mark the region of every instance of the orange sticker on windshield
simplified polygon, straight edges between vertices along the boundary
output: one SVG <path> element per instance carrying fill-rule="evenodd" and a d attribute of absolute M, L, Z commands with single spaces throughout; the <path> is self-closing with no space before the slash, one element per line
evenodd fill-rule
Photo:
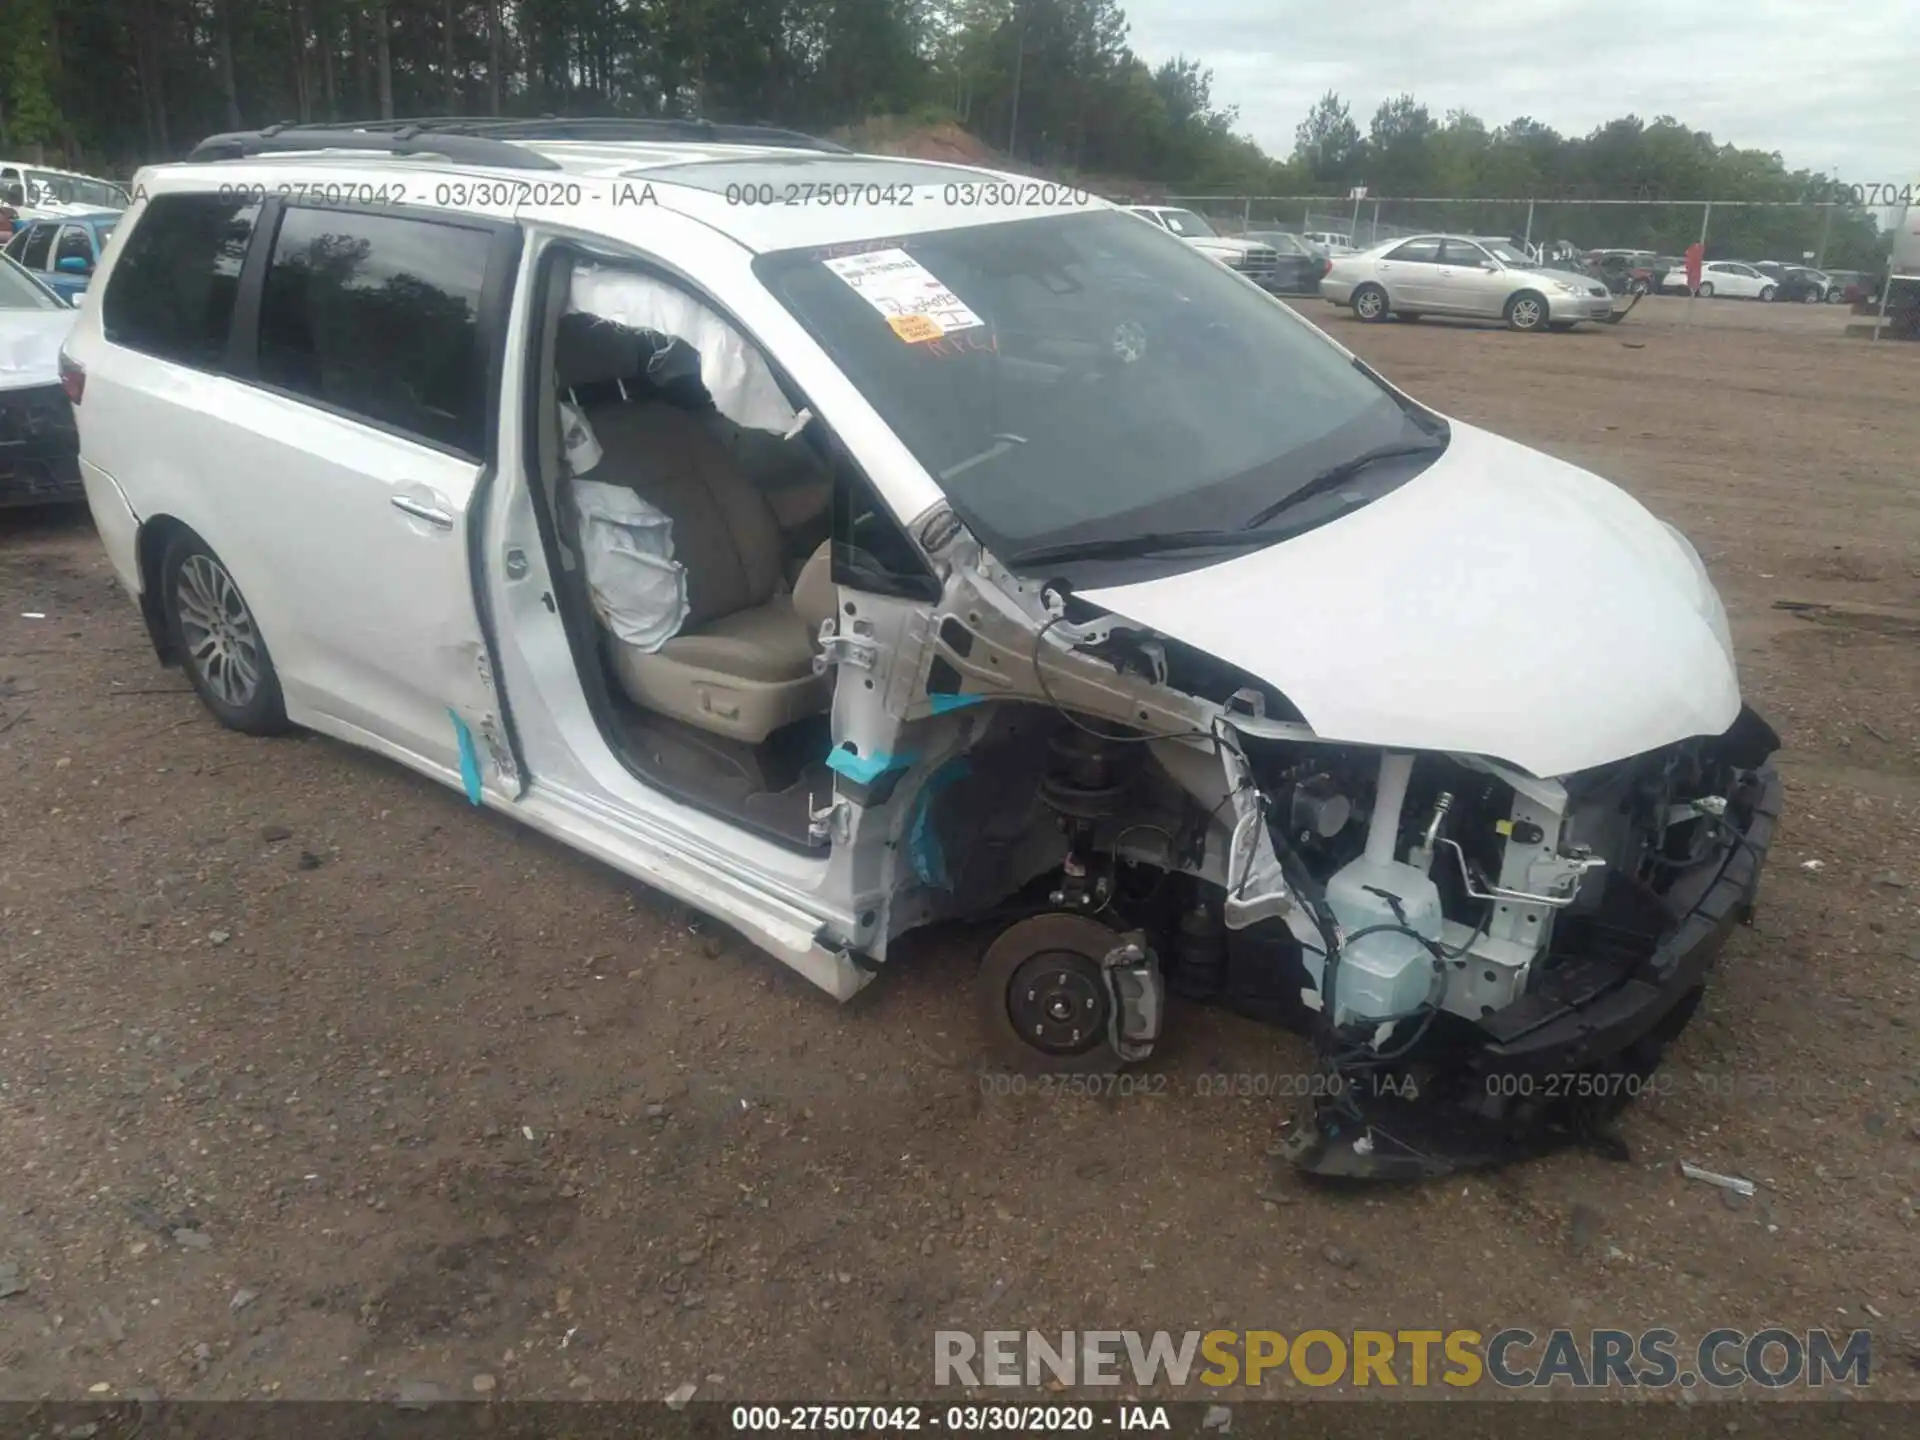
<path fill-rule="evenodd" d="M 938 323 L 926 314 L 888 315 L 887 323 L 897 336 L 908 343 L 918 343 L 942 339 L 944 333 Z"/>

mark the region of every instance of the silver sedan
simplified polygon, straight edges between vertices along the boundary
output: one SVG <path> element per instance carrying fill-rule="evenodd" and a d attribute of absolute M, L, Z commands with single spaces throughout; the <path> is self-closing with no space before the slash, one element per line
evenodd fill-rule
<path fill-rule="evenodd" d="M 1321 296 L 1331 303 L 1350 307 L 1361 321 L 1381 321 L 1392 315 L 1411 320 L 1424 314 L 1497 319 L 1516 330 L 1566 329 L 1581 321 L 1604 320 L 1613 315 L 1614 299 L 1605 286 L 1582 275 L 1537 268 L 1525 254 L 1510 245 L 1447 235 L 1426 235 L 1390 242 L 1359 254 L 1336 258 L 1320 284 Z"/>

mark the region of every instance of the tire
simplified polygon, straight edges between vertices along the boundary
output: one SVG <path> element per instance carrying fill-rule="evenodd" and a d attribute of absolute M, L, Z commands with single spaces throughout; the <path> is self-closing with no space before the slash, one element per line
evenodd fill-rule
<path fill-rule="evenodd" d="M 1546 329 L 1551 317 L 1547 300 L 1537 292 L 1528 290 L 1517 293 L 1508 300 L 1502 315 L 1509 329 L 1525 333 L 1535 333 Z"/>
<path fill-rule="evenodd" d="M 1803 303 L 1814 304 L 1823 303 L 1825 298 L 1817 289 L 1809 288 L 1800 297 Z"/>
<path fill-rule="evenodd" d="M 1083 915 L 1049 912 L 1019 920 L 998 935 L 984 953 L 975 987 L 983 1034 L 993 1058 L 1015 1073 L 1031 1075 L 1111 1074 L 1123 1063 L 1106 1036 L 1113 1003 L 1099 962 L 1119 938 L 1117 932 Z"/>
<path fill-rule="evenodd" d="M 1388 295 L 1382 287 L 1374 283 L 1368 283 L 1357 287 L 1350 297 L 1350 305 L 1356 318 L 1366 323 L 1378 323 L 1385 320 L 1389 315 Z"/>
<path fill-rule="evenodd" d="M 243 733 L 266 736 L 289 730 L 280 683 L 258 624 L 226 567 L 202 540 L 185 531 L 168 548 L 160 570 L 160 601 L 173 650 L 201 701 L 223 726 Z"/>
<path fill-rule="evenodd" d="M 1650 292 L 1651 286 L 1647 280 L 1636 279 L 1629 282 L 1627 289 L 1629 295 L 1643 296 Z"/>
<path fill-rule="evenodd" d="M 1771 285 L 1763 285 L 1757 297 L 1761 302 L 1769 302 L 1775 299 L 1777 292 L 1776 286 Z"/>
<path fill-rule="evenodd" d="M 1696 293 L 1699 298 L 1712 298 L 1714 294 L 1714 288 L 1711 282 L 1703 282 L 1698 289 Z"/>

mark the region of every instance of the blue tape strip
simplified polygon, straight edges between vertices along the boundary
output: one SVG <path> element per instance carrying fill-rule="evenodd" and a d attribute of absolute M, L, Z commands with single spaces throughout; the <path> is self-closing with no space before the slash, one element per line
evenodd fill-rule
<path fill-rule="evenodd" d="M 914 816 L 908 835 L 908 850 L 916 874 L 923 884 L 950 891 L 952 886 L 942 845 L 931 824 L 932 804 L 938 792 L 971 775 L 971 766 L 965 757 L 955 757 L 930 777 L 917 798 Z"/>
<path fill-rule="evenodd" d="M 828 768 L 856 783 L 868 784 L 889 771 L 907 768 L 912 762 L 912 756 L 883 753 L 862 757 L 840 747 L 836 747 L 830 751 L 826 761 Z"/>
<path fill-rule="evenodd" d="M 928 699 L 931 713 L 937 715 L 982 702 L 987 697 L 977 694 L 929 694 Z"/>
<path fill-rule="evenodd" d="M 482 782 L 477 752 L 470 729 L 458 713 L 449 709 L 455 731 L 459 755 L 461 776 L 466 795 L 470 802 L 478 807 L 482 802 Z"/>

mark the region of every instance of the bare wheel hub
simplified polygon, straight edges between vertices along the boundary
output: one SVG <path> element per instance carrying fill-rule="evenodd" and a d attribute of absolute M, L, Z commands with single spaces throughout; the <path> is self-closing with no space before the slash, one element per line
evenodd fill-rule
<path fill-rule="evenodd" d="M 1080 1054 L 1105 1039 L 1108 1004 L 1105 984 L 1095 960 L 1069 951 L 1050 951 L 1033 956 L 1017 967 L 1005 998 L 1011 1023 L 1026 1042 L 1051 1055 Z"/>

